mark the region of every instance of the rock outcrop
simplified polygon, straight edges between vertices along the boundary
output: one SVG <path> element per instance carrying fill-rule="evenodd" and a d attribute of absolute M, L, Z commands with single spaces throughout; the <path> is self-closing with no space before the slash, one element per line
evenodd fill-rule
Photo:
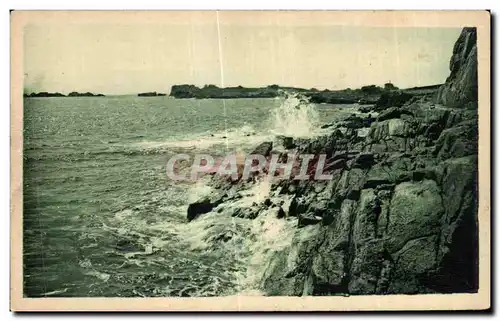
<path fill-rule="evenodd" d="M 275 252 L 265 268 L 261 279 L 260 288 L 267 295 L 295 296 L 308 295 L 344 295 L 476 292 L 478 288 L 477 149 L 477 110 L 471 107 L 477 106 L 476 85 L 472 76 L 477 68 L 475 57 L 475 31 L 465 27 L 453 51 L 451 75 L 439 91 L 439 104 L 435 104 L 426 99 L 410 99 L 401 103 L 387 100 L 384 110 L 374 119 L 371 115 L 361 116 L 331 126 L 331 134 L 313 139 L 297 139 L 290 144 L 298 154 L 327 154 L 326 172 L 333 177 L 327 181 L 303 180 L 299 181 L 289 180 L 274 183 L 271 187 L 273 197 L 286 196 L 291 201 L 288 207 L 280 209 L 279 219 L 297 220 L 291 244 Z M 267 201 L 256 205 L 245 218 L 252 219 L 273 202 Z M 268 154 L 272 147 L 267 143 L 258 147 Z M 367 135 L 360 135 L 364 127 L 369 127 Z"/>
<path fill-rule="evenodd" d="M 437 102 L 448 106 L 462 108 L 477 108 L 478 95 L 477 88 L 477 37 L 476 28 L 464 28 L 453 48 L 453 53 L 450 62 L 450 74 L 445 83 L 438 92 L 437 97 Z"/>

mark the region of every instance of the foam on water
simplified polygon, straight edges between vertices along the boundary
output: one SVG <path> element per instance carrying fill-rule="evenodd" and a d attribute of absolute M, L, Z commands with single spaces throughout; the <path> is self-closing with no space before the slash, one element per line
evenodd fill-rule
<path fill-rule="evenodd" d="M 207 132 L 199 134 L 192 134 L 186 137 L 162 141 L 144 141 L 132 144 L 132 147 L 142 149 L 168 149 L 199 150 L 207 150 L 219 146 L 241 147 L 242 148 L 254 146 L 266 140 L 272 140 L 275 136 L 280 135 L 289 136 L 297 138 L 302 137 L 311 137 L 322 133 L 323 132 L 319 127 L 319 115 L 314 104 L 310 103 L 307 97 L 296 93 L 283 92 L 281 97 L 277 98 L 280 102 L 277 107 L 271 109 L 267 121 L 265 121 L 266 127 L 258 130 L 248 123 L 238 128 L 229 128 L 226 130 L 215 132 Z"/>
<path fill-rule="evenodd" d="M 183 240 L 189 243 L 191 251 L 201 251 L 214 254 L 227 264 L 226 269 L 230 271 L 233 287 L 227 290 L 226 295 L 262 295 L 259 285 L 268 263 L 274 254 L 290 244 L 297 224 L 295 219 L 277 218 L 278 207 L 272 207 L 260 212 L 258 217 L 253 220 L 230 216 L 237 208 L 248 208 L 261 205 L 268 197 L 277 203 L 281 197 L 284 202 L 284 208 L 290 200 L 274 194 L 270 188 L 272 184 L 265 178 L 251 185 L 246 189 L 238 191 L 242 197 L 234 201 L 225 202 L 211 212 L 200 216 L 195 220 L 187 224 L 176 226 L 176 232 L 183 236 Z M 200 189 L 200 186 L 193 186 L 193 191 Z"/>
<path fill-rule="evenodd" d="M 231 216 L 236 209 L 247 208 L 261 205 L 268 197 L 277 203 L 281 200 L 285 209 L 290 199 L 275 195 L 271 190 L 271 183 L 266 176 L 253 184 L 249 184 L 245 189 L 239 189 L 240 198 L 225 202 L 210 212 L 202 215 L 192 222 L 169 227 L 170 231 L 182 237 L 182 241 L 188 243 L 190 251 L 213 255 L 225 264 L 233 286 L 224 293 L 228 295 L 261 295 L 260 282 L 268 263 L 275 254 L 290 244 L 297 224 L 295 218 L 277 218 L 278 207 L 273 207 L 260 211 L 259 216 L 252 220 Z M 310 137 L 318 134 L 318 114 L 312 104 L 298 94 L 285 94 L 277 108 L 271 110 L 267 132 L 258 134 L 249 126 L 213 134 L 201 140 L 185 140 L 177 142 L 166 142 L 163 146 L 201 148 L 208 148 L 227 142 L 234 147 L 254 146 L 277 135 L 283 135 L 297 137 Z M 191 203 L 215 192 L 208 182 L 207 177 L 191 185 L 186 196 Z"/>

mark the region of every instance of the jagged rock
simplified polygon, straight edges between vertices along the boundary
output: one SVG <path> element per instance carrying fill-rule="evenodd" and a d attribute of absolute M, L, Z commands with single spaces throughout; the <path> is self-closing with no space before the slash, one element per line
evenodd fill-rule
<path fill-rule="evenodd" d="M 365 169 L 369 168 L 375 164 L 374 153 L 360 153 L 356 158 L 352 166 L 354 168 L 360 168 Z"/>
<path fill-rule="evenodd" d="M 340 169 L 345 167 L 347 163 L 347 160 L 345 159 L 336 159 L 325 166 L 325 170 L 331 170 Z"/>
<path fill-rule="evenodd" d="M 311 203 L 308 209 L 308 212 L 313 214 L 313 215 L 318 217 L 322 217 L 329 211 L 328 207 L 329 205 L 327 200 L 318 200 L 315 202 Z"/>
<path fill-rule="evenodd" d="M 384 121 L 375 123 L 371 126 L 370 131 L 368 135 L 373 141 L 379 141 L 389 137 L 390 136 L 406 137 L 414 135 L 411 124 L 407 121 L 400 119 L 390 119 Z"/>
<path fill-rule="evenodd" d="M 354 129 L 359 129 L 365 127 L 369 127 L 373 123 L 375 119 L 373 117 L 369 116 L 364 118 L 359 116 L 353 115 L 351 115 L 340 123 L 339 126 Z"/>
<path fill-rule="evenodd" d="M 289 208 L 289 216 L 298 216 L 298 215 L 306 212 L 309 207 L 309 205 L 306 199 L 298 197 L 294 197 L 291 202 Z"/>
<path fill-rule="evenodd" d="M 410 111 L 397 107 L 391 107 L 379 114 L 378 118 L 377 116 L 377 121 L 382 121 L 394 118 L 400 118 L 401 115 L 413 115 Z"/>
<path fill-rule="evenodd" d="M 477 39 L 476 28 L 464 28 L 455 45 L 453 50 L 453 54 L 450 60 L 450 74 L 443 86 L 439 89 L 436 100 L 439 103 L 452 107 L 477 109 L 477 46 L 476 41 Z"/>
<path fill-rule="evenodd" d="M 280 142 L 282 146 L 286 149 L 291 149 L 295 148 L 295 145 L 293 137 L 285 136 L 280 136 L 282 135 L 278 136 L 277 137 L 277 138 Z"/>
<path fill-rule="evenodd" d="M 278 219 L 286 217 L 286 213 L 285 212 L 281 206 L 279 206 L 276 214 L 276 218 L 278 218 Z"/>
<path fill-rule="evenodd" d="M 271 151 L 273 147 L 273 143 L 271 142 L 263 142 L 253 150 L 250 154 L 251 155 L 261 155 L 265 157 L 269 156 Z"/>
<path fill-rule="evenodd" d="M 407 121 L 400 119 L 391 119 L 389 120 L 388 121 L 388 135 L 391 136 L 408 137 L 413 135 L 414 134 L 413 129 L 410 123 Z"/>
<path fill-rule="evenodd" d="M 340 198 L 345 198 L 355 200 L 359 197 L 359 191 L 361 190 L 364 183 L 364 170 L 357 168 L 348 171 L 344 171 L 341 176 L 336 187 L 336 195 Z"/>
<path fill-rule="evenodd" d="M 256 205 L 258 204 L 254 204 L 250 207 L 239 207 L 233 210 L 232 217 L 237 217 L 247 219 L 254 219 L 258 216 L 261 209 Z"/>
<path fill-rule="evenodd" d="M 468 155 L 477 154 L 478 128 L 476 119 L 472 119 L 461 123 L 454 127 L 444 130 L 436 142 L 434 154 L 438 157 L 442 159 L 462 157 Z"/>
<path fill-rule="evenodd" d="M 218 205 L 222 203 L 224 195 L 219 195 L 211 199 L 211 198 L 208 197 L 200 200 L 194 203 L 189 204 L 187 211 L 187 217 L 188 221 L 191 221 L 200 215 L 203 214 L 210 212 L 214 208 L 218 206 Z"/>
<path fill-rule="evenodd" d="M 363 106 L 359 108 L 359 111 L 363 113 L 369 113 L 373 111 L 374 110 L 374 106 L 370 105 L 366 105 L 368 106 Z"/>
<path fill-rule="evenodd" d="M 308 225 L 312 225 L 320 223 L 322 221 L 322 217 L 321 216 L 317 216 L 312 213 L 305 213 L 303 214 L 299 214 L 298 217 L 298 227 L 300 228 Z"/>

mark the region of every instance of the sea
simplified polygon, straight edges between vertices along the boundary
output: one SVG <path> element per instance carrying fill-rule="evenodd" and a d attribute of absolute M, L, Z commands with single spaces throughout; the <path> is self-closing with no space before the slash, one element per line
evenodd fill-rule
<path fill-rule="evenodd" d="M 356 112 L 357 105 L 314 105 L 294 95 L 272 99 L 176 99 L 169 97 L 139 97 L 126 95 L 101 97 L 24 98 L 23 167 L 23 290 L 25 297 L 188 297 L 247 295 L 263 295 L 259 280 L 271 257 L 278 251 L 290 244 L 296 225 L 295 221 L 280 219 L 269 213 L 263 213 L 253 220 L 232 217 L 223 210 L 206 214 L 191 222 L 185 218 L 188 204 L 213 193 L 205 178 L 195 181 L 173 181 L 165 174 L 168 158 L 177 153 L 221 155 L 252 150 L 261 142 L 274 140 L 280 135 L 306 138 L 325 134 L 327 130 L 320 127 Z M 245 206 L 263 200 L 269 193 L 269 183 L 263 182 L 246 192 L 243 197 L 227 207 Z"/>

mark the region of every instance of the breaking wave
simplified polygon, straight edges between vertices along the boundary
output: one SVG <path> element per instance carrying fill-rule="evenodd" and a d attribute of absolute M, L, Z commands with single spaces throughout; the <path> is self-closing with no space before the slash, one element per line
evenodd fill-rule
<path fill-rule="evenodd" d="M 294 137 L 309 137 L 317 131 L 319 120 L 319 115 L 314 105 L 310 103 L 308 98 L 297 93 L 282 92 L 283 99 L 279 107 L 272 110 L 271 125 L 270 129 L 271 133 L 278 135 L 282 135 Z"/>

